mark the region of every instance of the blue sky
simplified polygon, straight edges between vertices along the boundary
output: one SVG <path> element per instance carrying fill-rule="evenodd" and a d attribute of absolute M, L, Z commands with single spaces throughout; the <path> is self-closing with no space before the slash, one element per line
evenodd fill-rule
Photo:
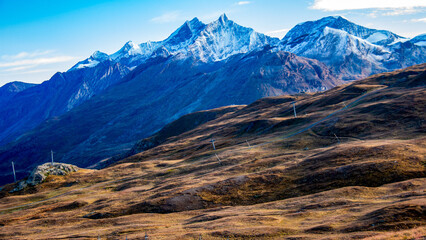
<path fill-rule="evenodd" d="M 358 24 L 377 29 L 385 29 L 406 37 L 411 37 L 426 32 L 426 0 L 298 0 L 251 0 L 243 1 L 221 0 L 110 0 L 0 0 L 0 86 L 11 81 L 21 81 L 37 83 L 47 80 L 57 71 L 66 71 L 77 62 L 90 56 L 96 49 L 110 54 L 121 48 L 124 43 L 130 40 L 139 43 L 164 39 L 187 20 L 197 17 L 205 23 L 215 20 L 223 13 L 239 24 L 269 35 L 282 38 L 288 30 L 298 23 L 332 15 L 341 15 Z"/>

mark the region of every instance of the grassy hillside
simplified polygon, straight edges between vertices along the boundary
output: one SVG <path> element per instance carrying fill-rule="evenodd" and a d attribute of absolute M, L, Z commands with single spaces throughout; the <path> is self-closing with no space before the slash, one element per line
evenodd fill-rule
<path fill-rule="evenodd" d="M 157 134 L 138 143 L 132 150 L 132 155 L 102 170 L 83 170 L 64 177 L 51 176 L 42 184 L 14 194 L 8 193 L 14 184 L 4 186 L 0 200 L 0 239 L 96 239 L 98 235 L 105 239 L 142 239 L 146 232 L 153 239 L 198 239 L 200 233 L 204 239 L 337 239 L 415 239 L 426 235 L 426 173 L 425 169 L 426 143 L 426 63 L 402 70 L 377 75 L 317 94 L 303 94 L 260 99 L 252 104 L 212 110 L 185 116 L 167 126 Z M 297 119 L 293 115 L 292 101 L 296 101 Z M 215 139 L 216 151 L 211 146 L 211 138 Z"/>

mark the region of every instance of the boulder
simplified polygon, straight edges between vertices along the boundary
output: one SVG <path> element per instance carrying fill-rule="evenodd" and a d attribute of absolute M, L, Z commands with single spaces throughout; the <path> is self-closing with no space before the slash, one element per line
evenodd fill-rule
<path fill-rule="evenodd" d="M 33 186 L 37 185 L 41 183 L 50 175 L 64 176 L 70 174 L 70 173 L 78 171 L 79 169 L 77 166 L 69 164 L 61 163 L 46 163 L 36 167 L 30 174 L 27 178 L 17 182 L 16 187 L 11 191 L 9 192 L 16 192 L 21 190 L 28 186 Z"/>

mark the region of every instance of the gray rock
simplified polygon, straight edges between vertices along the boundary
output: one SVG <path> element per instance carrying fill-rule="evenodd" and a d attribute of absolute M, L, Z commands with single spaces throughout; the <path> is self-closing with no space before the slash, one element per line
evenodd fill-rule
<path fill-rule="evenodd" d="M 50 175 L 64 176 L 70 174 L 70 173 L 78 171 L 79 169 L 77 166 L 69 164 L 61 163 L 46 163 L 36 167 L 26 179 L 19 181 L 14 189 L 10 191 L 11 193 L 19 191 L 23 189 L 28 186 L 33 186 L 37 185 L 41 183 Z"/>

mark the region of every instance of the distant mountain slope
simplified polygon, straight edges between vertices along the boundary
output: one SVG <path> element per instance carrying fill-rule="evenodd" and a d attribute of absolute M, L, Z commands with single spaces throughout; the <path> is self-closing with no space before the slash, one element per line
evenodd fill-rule
<path fill-rule="evenodd" d="M 16 82 L 10 82 L 0 87 L 0 106 L 1 106 L 18 93 L 28 88 L 35 86 L 37 84 L 34 84 L 22 82 L 14 81 Z"/>
<path fill-rule="evenodd" d="M 276 44 L 279 40 L 256 32 L 250 28 L 243 27 L 228 19 L 226 15 L 222 15 L 219 19 L 207 25 L 201 22 L 196 18 L 186 22 L 166 39 L 164 41 L 143 43 L 139 45 L 129 41 L 117 52 L 110 55 L 97 51 L 88 58 L 78 63 L 66 72 L 56 74 L 49 80 L 30 90 L 16 95 L 11 103 L 0 109 L 0 145 L 6 144 L 25 132 L 35 127 L 45 120 L 53 117 L 59 116 L 118 82 L 134 68 L 151 58 L 173 56 L 180 56 L 180 58 L 195 58 L 205 62 L 209 62 L 223 60 L 235 54 L 244 53 L 270 45 Z"/>
<path fill-rule="evenodd" d="M 129 68 L 118 63 L 114 63 L 107 61 L 99 65 L 95 68 L 87 68 L 69 72 L 57 73 L 48 81 L 20 92 L 11 97 L 9 103 L 4 105 L 0 109 L 0 145 L 5 144 L 13 140 L 21 134 L 35 127 L 45 120 L 55 116 L 59 116 L 85 101 L 94 95 L 100 92 L 119 81 L 125 75 L 129 72 Z"/>
<path fill-rule="evenodd" d="M 311 34 L 316 32 L 320 32 L 327 27 L 330 28 L 341 30 L 349 34 L 354 36 L 365 40 L 373 44 L 380 45 L 387 45 L 396 41 L 407 39 L 393 33 L 389 31 L 372 29 L 361 26 L 351 22 L 345 18 L 338 16 L 330 16 L 314 21 L 308 21 L 297 25 L 288 32 L 282 40 L 284 42 L 293 43 L 298 40 L 302 40 L 306 38 Z"/>
<path fill-rule="evenodd" d="M 425 34 L 421 34 L 411 39 L 410 38 L 410 42 L 414 44 L 414 45 L 421 46 L 426 46 L 426 32 Z"/>
<path fill-rule="evenodd" d="M 0 149 L 0 168 L 2 183 L 9 180 L 10 161 L 14 161 L 21 177 L 36 165 L 45 161 L 48 153 L 52 148 L 58 161 L 76 164 L 82 167 L 86 167 L 131 148 L 134 142 L 155 132 L 168 123 L 187 113 L 234 104 L 248 104 L 262 97 L 303 92 L 314 92 L 329 89 L 342 83 L 332 76 L 328 68 L 318 61 L 299 57 L 290 53 L 278 52 L 274 49 L 266 48 L 246 54 L 237 54 L 224 61 L 207 63 L 195 58 L 182 58 L 178 55 L 173 57 L 160 57 L 151 59 L 134 70 L 119 83 L 61 116 L 50 120 L 24 135 L 17 141 Z"/>
<path fill-rule="evenodd" d="M 294 53 L 298 55 L 319 60 L 331 68 L 337 77 L 347 80 L 359 79 L 377 73 L 385 72 L 426 62 L 426 47 L 422 45 L 420 39 L 412 39 L 421 43 L 414 44 L 404 43 L 410 40 L 388 31 L 371 29 L 353 23 L 342 17 L 326 17 L 315 21 L 310 21 L 299 24 L 290 30 L 281 41 L 280 49 Z"/>
<path fill-rule="evenodd" d="M 426 62 L 426 34 L 421 34 L 411 39 L 404 41 L 397 41 L 393 43 L 388 46 L 392 52 L 392 56 L 390 57 L 394 60 L 384 64 L 384 65 L 391 69 L 395 69 L 403 67 L 407 67 L 413 65 Z"/>

